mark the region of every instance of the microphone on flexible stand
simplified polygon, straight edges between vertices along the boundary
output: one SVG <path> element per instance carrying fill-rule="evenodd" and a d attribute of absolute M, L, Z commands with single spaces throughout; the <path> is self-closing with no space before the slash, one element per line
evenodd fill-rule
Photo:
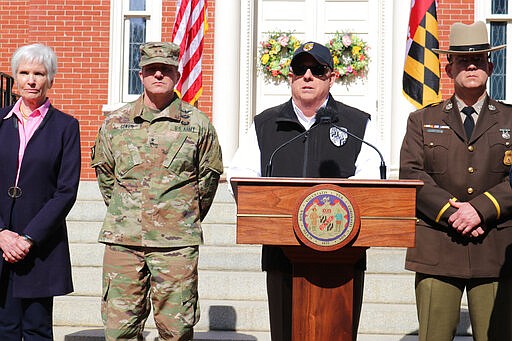
<path fill-rule="evenodd" d="M 276 148 L 272 153 L 266 166 L 265 171 L 265 177 L 272 177 L 272 162 L 275 155 L 281 150 L 292 142 L 304 136 L 307 136 L 309 132 L 315 129 L 319 126 L 325 124 L 332 124 L 332 119 L 333 117 L 331 113 L 323 108 L 317 110 L 315 118 L 316 118 L 315 124 L 308 130 L 305 131 L 285 142 Z"/>
<path fill-rule="evenodd" d="M 339 129 L 344 132 L 348 135 L 365 144 L 369 146 L 377 152 L 380 158 L 381 162 L 379 169 L 380 171 L 380 179 L 386 179 L 386 165 L 383 156 L 377 147 L 354 134 L 350 132 L 347 128 L 339 126 L 334 123 L 338 121 L 338 117 L 332 112 L 332 109 L 326 108 L 321 108 L 326 112 L 325 116 L 329 116 L 330 118 L 329 123 L 334 127 Z M 320 114 L 320 109 L 319 112 Z"/>
<path fill-rule="evenodd" d="M 380 171 L 380 178 L 382 179 L 386 179 L 386 165 L 383 157 L 381 153 L 378 149 L 377 147 L 370 143 L 357 136 L 349 131 L 348 130 L 347 128 L 338 126 L 336 124 L 332 123 L 331 122 L 332 126 L 333 126 L 341 130 L 347 134 L 348 135 L 365 144 L 369 146 L 375 150 L 378 154 L 381 160 L 381 163 L 379 167 Z"/>

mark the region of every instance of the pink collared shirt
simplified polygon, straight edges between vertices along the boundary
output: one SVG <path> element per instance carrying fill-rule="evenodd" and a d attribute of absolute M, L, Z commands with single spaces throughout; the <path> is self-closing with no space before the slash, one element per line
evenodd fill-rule
<path fill-rule="evenodd" d="M 49 109 L 50 105 L 50 100 L 46 99 L 45 103 L 31 113 L 25 123 L 24 121 L 20 109 L 22 99 L 19 99 L 16 103 L 13 108 L 4 119 L 9 119 L 12 115 L 16 115 L 18 122 L 18 128 L 20 143 L 18 154 L 18 166 L 16 180 L 16 185 L 17 185 L 23 158 L 27 145 L 29 141 L 43 120 L 47 113 Z"/>

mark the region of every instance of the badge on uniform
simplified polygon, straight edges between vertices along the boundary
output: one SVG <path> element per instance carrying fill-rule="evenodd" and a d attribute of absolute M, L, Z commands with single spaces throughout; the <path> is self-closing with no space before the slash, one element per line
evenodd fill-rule
<path fill-rule="evenodd" d="M 501 132 L 502 136 L 502 138 L 506 139 L 510 139 L 510 129 L 504 128 L 498 130 Z"/>
<path fill-rule="evenodd" d="M 512 165 L 512 150 L 509 150 L 505 151 L 503 162 L 505 166 L 506 165 L 508 166 Z"/>
<path fill-rule="evenodd" d="M 331 127 L 330 130 L 330 141 L 337 147 L 344 145 L 346 141 L 348 136 L 346 132 L 341 129 L 337 127 Z"/>
<path fill-rule="evenodd" d="M 191 110 L 188 110 L 180 109 L 180 121 L 181 125 L 182 125 L 186 126 L 190 124 L 190 114 Z"/>
<path fill-rule="evenodd" d="M 183 119 L 187 119 L 190 118 L 190 114 L 191 110 L 180 109 L 180 117 L 185 118 Z"/>

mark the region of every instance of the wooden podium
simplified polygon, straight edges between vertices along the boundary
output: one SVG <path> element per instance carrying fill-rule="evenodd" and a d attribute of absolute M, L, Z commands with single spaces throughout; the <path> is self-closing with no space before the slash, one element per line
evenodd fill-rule
<path fill-rule="evenodd" d="M 330 340 L 353 341 L 354 311 L 354 286 L 355 264 L 363 258 L 368 247 L 413 247 L 415 240 L 415 209 L 417 188 L 423 185 L 423 181 L 409 180 L 364 180 L 313 178 L 232 178 L 231 180 L 237 204 L 237 244 L 259 244 L 280 246 L 293 265 L 292 341 L 321 341 Z M 356 231 L 338 248 L 331 245 L 325 247 L 311 243 L 301 234 L 300 225 L 301 200 L 314 190 L 322 186 L 337 189 L 349 200 L 348 206 L 355 208 Z"/>

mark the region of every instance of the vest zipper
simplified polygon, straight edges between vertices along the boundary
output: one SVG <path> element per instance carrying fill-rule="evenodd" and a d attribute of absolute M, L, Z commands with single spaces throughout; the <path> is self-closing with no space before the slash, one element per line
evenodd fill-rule
<path fill-rule="evenodd" d="M 305 135 L 305 142 L 304 153 L 304 157 L 303 168 L 302 177 L 306 177 L 307 171 L 308 160 L 308 156 L 309 152 L 308 153 L 309 147 L 309 138 L 308 140 L 309 134 L 309 130 Z"/>

